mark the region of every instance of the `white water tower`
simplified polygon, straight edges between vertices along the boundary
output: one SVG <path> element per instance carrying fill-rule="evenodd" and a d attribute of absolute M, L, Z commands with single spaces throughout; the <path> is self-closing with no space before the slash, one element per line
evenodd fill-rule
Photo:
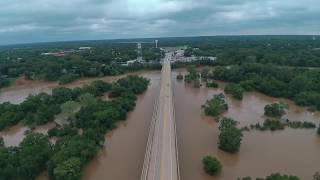
<path fill-rule="evenodd" d="M 158 48 L 158 40 L 155 40 L 155 47 Z"/>

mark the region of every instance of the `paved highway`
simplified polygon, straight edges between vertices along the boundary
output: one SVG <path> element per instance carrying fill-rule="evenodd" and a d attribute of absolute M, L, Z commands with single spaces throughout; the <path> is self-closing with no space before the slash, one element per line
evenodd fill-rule
<path fill-rule="evenodd" d="M 161 75 L 161 81 L 160 92 L 158 100 L 155 104 L 154 114 L 151 122 L 144 163 L 141 178 L 141 180 L 179 180 L 179 171 L 176 136 L 176 129 L 173 98 L 171 83 L 171 67 L 170 63 L 171 57 L 171 53 L 167 53 L 163 61 L 163 65 Z"/>

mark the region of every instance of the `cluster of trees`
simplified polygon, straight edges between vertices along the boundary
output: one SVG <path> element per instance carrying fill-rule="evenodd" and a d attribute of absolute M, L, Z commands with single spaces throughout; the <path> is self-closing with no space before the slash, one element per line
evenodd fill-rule
<path fill-rule="evenodd" d="M 0 146 L 0 177 L 4 177 L 4 179 L 33 179 L 47 168 L 50 180 L 60 180 L 81 179 L 81 170 L 87 162 L 93 158 L 99 148 L 103 146 L 104 142 L 104 136 L 106 132 L 116 127 L 116 123 L 121 120 L 125 120 L 128 112 L 134 109 L 137 95 L 142 93 L 147 89 L 149 82 L 146 78 L 131 76 L 120 80 L 111 84 L 100 81 L 96 81 L 90 85 L 79 88 L 70 89 L 64 88 L 58 88 L 52 91 L 52 95 L 44 95 L 44 94 L 33 96 L 28 98 L 23 106 L 25 111 L 29 111 L 36 112 L 34 105 L 38 103 L 38 98 L 44 101 L 51 100 L 53 103 L 66 105 L 69 102 L 76 102 L 81 105 L 81 109 L 75 114 L 74 118 L 71 118 L 68 125 L 57 127 L 48 131 L 50 137 L 59 137 L 59 140 L 54 145 L 50 144 L 47 136 L 36 134 L 29 134 L 18 147 L 8 147 Z M 111 101 L 103 101 L 97 97 L 102 95 L 108 91 L 111 97 Z M 19 111 L 22 105 L 14 105 Z M 5 103 L 6 106 L 11 104 Z"/>
<path fill-rule="evenodd" d="M 149 47 L 147 46 L 143 46 L 142 55 L 144 60 L 148 62 L 149 61 L 159 61 L 165 56 L 164 52 L 160 50 L 160 48 Z"/>
<path fill-rule="evenodd" d="M 278 97 L 283 97 L 287 98 L 292 99 L 299 105 L 308 106 L 314 107 L 316 109 L 320 109 L 320 85 L 319 81 L 320 77 L 320 70 L 316 69 L 301 68 L 281 67 L 273 65 L 255 64 L 244 64 L 240 65 L 225 67 L 217 66 L 213 71 L 213 78 L 219 80 L 227 81 L 228 82 L 239 83 L 244 89 L 248 91 L 252 90 L 256 90 L 271 96 Z"/>
<path fill-rule="evenodd" d="M 260 125 L 260 123 L 258 123 L 254 125 L 250 125 L 250 128 L 253 129 L 257 129 L 262 131 L 269 130 L 273 131 L 278 130 L 282 130 L 286 127 L 288 127 L 296 129 L 302 129 L 300 128 L 308 129 L 312 129 L 316 128 L 316 125 L 314 123 L 305 121 L 301 122 L 302 121 L 291 121 L 287 120 L 284 122 L 281 121 L 277 119 L 266 119 L 263 124 L 264 125 Z"/>
<path fill-rule="evenodd" d="M 220 162 L 217 158 L 210 156 L 205 156 L 202 160 L 203 167 L 206 173 L 210 175 L 211 176 L 217 175 L 217 174 L 221 172 L 222 166 Z"/>
<path fill-rule="evenodd" d="M 232 96 L 233 97 L 237 99 L 242 100 L 243 96 L 244 89 L 240 86 L 242 85 L 231 83 L 230 83 L 226 85 L 224 89 L 224 92 L 227 94 L 231 94 Z"/>
<path fill-rule="evenodd" d="M 222 114 L 224 112 L 228 110 L 228 104 L 226 103 L 224 94 L 220 93 L 221 94 L 214 95 L 212 99 L 206 101 L 206 103 L 201 107 L 203 108 L 206 115 L 211 116 L 218 116 Z"/>
<path fill-rule="evenodd" d="M 52 155 L 54 150 L 47 136 L 40 134 L 36 134 L 30 133 L 32 134 L 28 134 L 20 144 L 19 147 L 11 147 L 7 148 L 3 146 L 0 146 L 0 179 L 12 180 L 19 179 L 24 179 L 29 180 L 33 179 L 38 175 L 45 170 L 47 161 Z"/>
<path fill-rule="evenodd" d="M 290 175 L 282 175 L 279 173 L 274 173 L 264 178 L 256 178 L 256 180 L 300 180 L 300 178 L 296 176 Z M 250 177 L 246 177 L 242 178 L 238 178 L 238 180 L 252 180 L 252 178 Z"/>
<path fill-rule="evenodd" d="M 281 103 L 271 103 L 273 104 L 269 104 L 264 107 L 264 115 L 271 117 L 281 118 L 282 116 L 286 114 L 286 111 L 285 110 L 289 107 L 285 104 Z"/>
<path fill-rule="evenodd" d="M 206 87 L 211 88 L 218 88 L 219 86 L 217 82 L 216 84 L 216 82 L 211 80 L 210 82 L 210 80 L 206 80 Z"/>
<path fill-rule="evenodd" d="M 219 137 L 219 148 L 224 151 L 231 153 L 235 153 L 239 151 L 243 135 L 241 130 L 237 127 L 237 122 L 234 120 L 230 118 L 225 118 L 225 117 L 220 121 L 219 130 L 220 130 Z"/>
<path fill-rule="evenodd" d="M 197 70 L 195 66 L 191 66 L 187 67 L 188 74 L 186 75 L 185 76 L 185 82 L 188 83 L 192 83 L 193 87 L 198 88 L 200 88 L 201 84 L 200 83 L 200 74 Z"/>
<path fill-rule="evenodd" d="M 105 101 L 86 95 L 80 96 L 79 100 L 82 105 L 80 112 L 76 113 L 74 121 L 71 121 L 70 127 L 64 127 L 58 130 L 58 136 L 62 132 L 67 135 L 62 137 L 57 143 L 56 152 L 48 163 L 48 168 L 50 179 L 56 180 L 59 179 L 65 180 L 70 179 L 80 179 L 81 175 L 81 170 L 88 161 L 95 155 L 97 150 L 104 144 L 104 134 L 108 131 L 116 127 L 116 123 L 121 120 L 125 120 L 128 112 L 134 109 L 136 99 L 137 99 L 136 95 L 143 93 L 147 89 L 149 82 L 147 79 L 135 76 L 130 76 L 124 79 L 121 79 L 112 84 L 109 95 L 113 99 L 110 101 Z M 83 130 L 82 135 L 74 134 L 74 128 Z"/>
<path fill-rule="evenodd" d="M 52 90 L 52 96 L 46 93 L 42 93 L 35 95 L 30 95 L 25 101 L 18 105 L 12 104 L 7 102 L 0 104 L 0 130 L 11 126 L 16 124 L 21 121 L 25 124 L 32 127 L 34 126 L 41 125 L 53 120 L 55 115 L 61 112 L 61 105 L 66 102 L 76 100 L 80 96 L 85 93 L 89 93 L 96 97 L 96 96 L 100 96 L 111 89 L 111 84 L 101 81 L 95 81 L 90 85 L 86 85 L 81 88 L 78 87 L 73 89 L 69 89 L 64 87 L 59 87 Z"/>

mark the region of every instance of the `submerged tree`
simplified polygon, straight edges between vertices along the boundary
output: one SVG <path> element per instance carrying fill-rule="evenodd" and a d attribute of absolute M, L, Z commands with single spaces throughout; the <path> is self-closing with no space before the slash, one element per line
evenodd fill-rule
<path fill-rule="evenodd" d="M 217 116 L 228 110 L 228 106 L 225 100 L 225 96 L 221 93 L 220 94 L 214 95 L 212 99 L 206 101 L 206 103 L 201 107 L 203 108 L 206 115 L 213 116 Z"/>
<path fill-rule="evenodd" d="M 286 114 L 285 109 L 287 109 L 287 105 L 286 105 L 282 103 L 274 103 L 272 104 L 266 105 L 264 108 L 265 112 L 263 113 L 267 116 L 272 117 L 282 118 L 281 117 Z"/>
<path fill-rule="evenodd" d="M 209 156 L 205 156 L 202 160 L 203 166 L 206 173 L 212 176 L 216 175 L 216 174 L 220 173 L 220 172 L 222 168 L 222 166 L 220 162 L 217 158 Z"/>
<path fill-rule="evenodd" d="M 238 127 L 237 129 L 237 122 L 234 120 L 230 118 L 223 118 L 220 122 L 219 131 L 220 129 L 219 140 L 219 148 L 227 152 L 233 153 L 238 152 L 241 144 L 242 138 L 243 135 L 242 132 Z"/>

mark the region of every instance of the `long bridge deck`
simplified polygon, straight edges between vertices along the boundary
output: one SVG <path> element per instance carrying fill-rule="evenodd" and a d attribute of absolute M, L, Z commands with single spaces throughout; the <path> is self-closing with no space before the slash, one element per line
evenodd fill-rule
<path fill-rule="evenodd" d="M 149 131 L 149 134 L 146 151 L 142 173 L 141 180 L 179 180 L 179 174 L 178 153 L 177 146 L 176 129 L 173 96 L 171 82 L 171 67 L 170 62 L 171 54 L 167 54 L 164 60 L 161 75 L 161 80 L 160 93 L 159 98 L 155 106 L 154 112 Z"/>

